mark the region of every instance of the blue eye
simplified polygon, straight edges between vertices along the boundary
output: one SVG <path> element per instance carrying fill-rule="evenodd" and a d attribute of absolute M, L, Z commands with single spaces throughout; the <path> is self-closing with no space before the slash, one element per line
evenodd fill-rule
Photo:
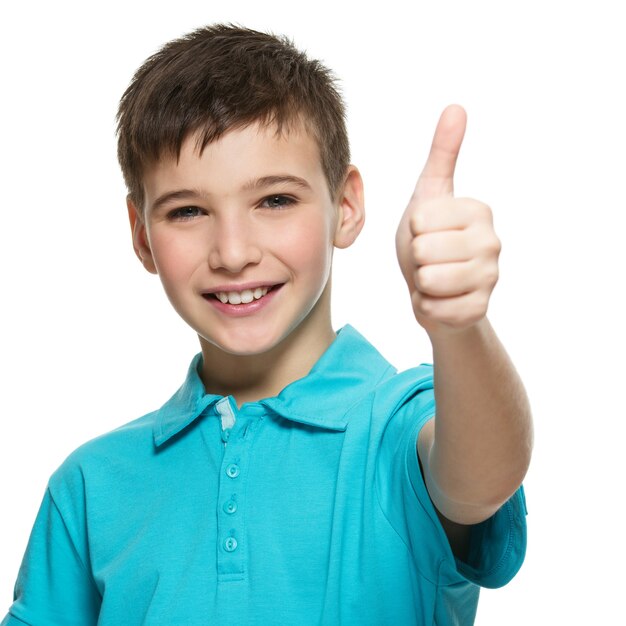
<path fill-rule="evenodd" d="M 168 218 L 172 220 L 184 221 L 192 219 L 201 215 L 201 211 L 198 207 L 192 206 L 187 206 L 172 210 L 168 214 Z"/>
<path fill-rule="evenodd" d="M 290 197 L 282 195 L 271 195 L 264 199 L 260 206 L 273 209 L 279 209 L 284 208 L 291 205 L 295 203 L 294 199 Z"/>

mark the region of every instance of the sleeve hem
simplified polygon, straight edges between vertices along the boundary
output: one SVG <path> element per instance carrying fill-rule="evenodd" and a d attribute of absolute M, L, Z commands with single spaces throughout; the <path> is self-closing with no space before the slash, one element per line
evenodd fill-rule
<path fill-rule="evenodd" d="M 439 520 L 433 503 L 426 487 L 419 463 L 416 447 L 420 431 L 429 418 L 423 421 L 417 426 L 407 449 L 407 471 L 417 498 L 437 529 L 437 533 L 445 547 L 445 553 L 439 573 L 439 584 L 446 586 L 457 584 L 461 582 L 469 582 L 485 588 L 496 588 L 504 586 L 515 576 L 523 564 L 526 548 L 526 525 L 525 521 L 526 507 L 522 486 L 491 518 L 472 527 L 469 563 L 455 558 L 444 530 Z M 431 413 L 432 407 L 428 407 L 430 416 L 434 417 Z M 479 566 L 473 567 L 472 562 Z M 484 563 L 485 567 L 479 567 Z"/>
<path fill-rule="evenodd" d="M 5 617 L 1 623 L 0 626 L 33 626 L 28 622 L 24 621 L 9 612 Z"/>
<path fill-rule="evenodd" d="M 458 572 L 467 580 L 482 587 L 494 589 L 505 585 L 512 580 L 522 566 L 525 557 L 526 547 L 526 524 L 525 519 L 526 511 L 523 487 L 520 487 L 517 491 L 492 518 L 474 528 L 472 532 L 472 540 L 475 546 L 471 552 L 480 553 L 481 543 L 491 540 L 487 536 L 491 525 L 496 523 L 496 516 L 506 516 L 506 544 L 495 564 L 487 568 L 474 567 L 462 561 L 455 559 Z"/>

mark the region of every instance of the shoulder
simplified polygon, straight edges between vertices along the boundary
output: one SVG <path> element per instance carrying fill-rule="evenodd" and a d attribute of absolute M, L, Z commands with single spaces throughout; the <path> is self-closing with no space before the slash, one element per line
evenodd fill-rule
<path fill-rule="evenodd" d="M 143 485 L 154 480 L 154 472 L 158 470 L 165 472 L 164 459 L 168 458 L 168 454 L 159 454 L 159 445 L 181 431 L 198 417 L 208 405 L 212 397 L 206 395 L 197 373 L 197 366 L 200 355 L 196 355 L 191 361 L 186 378 L 181 387 L 159 408 L 85 443 L 72 452 L 54 473 L 49 482 L 50 493 L 57 502 L 64 495 L 77 501 L 80 495 L 105 503 L 106 494 L 117 493 L 124 487 Z M 177 458 L 182 457 L 182 463 L 186 460 L 183 449 Z"/>
<path fill-rule="evenodd" d="M 106 475 L 112 467 L 122 462 L 132 462 L 152 452 L 154 446 L 153 441 L 153 429 L 159 411 L 154 411 L 86 442 L 72 452 L 68 456 L 51 476 L 49 483 L 49 487 L 53 496 L 68 489 L 74 491 L 83 484 L 86 476 Z"/>
<path fill-rule="evenodd" d="M 391 375 L 380 381 L 374 390 L 371 401 L 373 413 L 388 422 L 388 428 L 405 430 L 407 428 L 419 428 L 435 414 L 435 403 L 433 377 L 433 369 L 431 365 L 423 364 L 417 367 Z"/>
<path fill-rule="evenodd" d="M 402 431 L 424 421 L 434 414 L 433 365 L 425 363 L 400 372 L 382 356 L 380 352 L 352 327 L 346 326 L 342 330 L 337 343 L 344 349 L 335 351 L 336 357 L 333 364 L 335 369 L 331 382 L 340 389 L 338 405 L 346 408 L 347 423 L 355 427 L 355 421 L 363 427 L 387 430 L 392 423 Z M 369 419 L 363 420 L 363 415 L 368 415 Z M 328 394 L 325 388 L 324 401 Z M 320 400 L 318 391 L 316 402 Z"/>
<path fill-rule="evenodd" d="M 83 463 L 95 457 L 109 456 L 124 453 L 128 451 L 136 451 L 138 447 L 148 446 L 152 447 L 154 427 L 159 411 L 153 411 L 86 442 L 80 446 L 70 454 L 66 462 L 72 462 Z"/>
<path fill-rule="evenodd" d="M 401 372 L 400 372 L 370 343 L 352 327 L 348 325 L 341 330 L 333 350 L 329 350 L 325 360 L 319 361 L 333 368 L 333 376 L 329 378 L 332 383 L 340 386 L 344 394 L 349 393 L 355 405 L 373 403 L 378 410 L 391 413 L 421 393 L 433 389 L 433 365 L 425 363 Z"/>
<path fill-rule="evenodd" d="M 375 394 L 380 401 L 387 400 L 398 404 L 402 404 L 414 397 L 421 392 L 433 389 L 433 366 L 429 364 L 421 364 L 420 366 L 409 369 L 402 372 L 391 371 L 387 373 L 375 387 Z"/>

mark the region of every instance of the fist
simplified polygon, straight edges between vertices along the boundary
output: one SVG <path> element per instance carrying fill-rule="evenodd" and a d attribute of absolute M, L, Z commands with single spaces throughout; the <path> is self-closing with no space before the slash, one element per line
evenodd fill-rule
<path fill-rule="evenodd" d="M 466 117 L 464 109 L 453 104 L 444 110 L 437 126 L 429 156 L 399 225 L 396 237 L 396 247 L 399 264 L 409 290 L 415 317 L 428 333 L 464 330 L 476 324 L 486 316 L 489 299 L 498 278 L 498 259 L 501 247 L 494 230 L 491 209 L 483 203 L 472 199 L 454 197 L 453 178 L 457 159 L 465 131 Z"/>

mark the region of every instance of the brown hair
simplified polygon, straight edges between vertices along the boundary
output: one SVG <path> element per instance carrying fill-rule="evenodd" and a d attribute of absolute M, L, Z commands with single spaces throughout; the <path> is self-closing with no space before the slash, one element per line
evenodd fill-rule
<path fill-rule="evenodd" d="M 117 116 L 118 158 L 131 199 L 139 209 L 143 208 L 143 170 L 166 154 L 178 157 L 184 140 L 191 134 L 198 133 L 198 147 L 200 151 L 227 131 L 257 122 L 267 125 L 275 125 L 279 133 L 302 121 L 318 143 L 322 167 L 332 196 L 336 196 L 342 184 L 350 159 L 344 108 L 333 74 L 317 60 L 310 60 L 286 38 L 231 25 L 218 24 L 199 29 L 166 44 L 139 68 L 121 99 Z"/>

